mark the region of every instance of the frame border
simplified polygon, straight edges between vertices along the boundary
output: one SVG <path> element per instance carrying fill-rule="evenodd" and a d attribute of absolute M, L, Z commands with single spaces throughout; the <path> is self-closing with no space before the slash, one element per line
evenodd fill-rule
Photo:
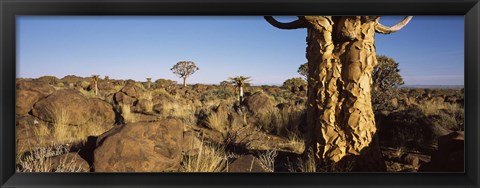
<path fill-rule="evenodd" d="M 480 5 L 479 0 L 383 0 L 364 0 L 360 1 L 350 0 L 324 0 L 320 1 L 310 0 L 281 0 L 277 1 L 269 0 L 206 0 L 202 1 L 194 0 L 102 0 L 0 0 L 0 55 L 1 59 L 0 72 L 0 187 L 126 187 L 216 187 L 220 186 L 241 187 L 367 187 L 479 187 L 479 130 L 478 107 L 480 106 L 479 83 Z M 465 173 L 325 173 L 267 173 L 263 174 L 221 173 L 57 173 L 15 173 L 14 161 L 15 145 L 15 110 L 16 36 L 15 16 L 20 15 L 319 15 L 364 15 L 368 14 L 387 15 L 465 15 L 465 117 L 466 128 Z"/>

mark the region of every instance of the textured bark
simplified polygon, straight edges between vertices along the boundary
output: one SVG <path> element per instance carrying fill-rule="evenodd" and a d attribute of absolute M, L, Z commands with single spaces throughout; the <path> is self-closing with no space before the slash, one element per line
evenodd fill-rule
<path fill-rule="evenodd" d="M 308 61 L 308 91 L 307 114 L 307 143 L 314 146 L 317 160 L 322 164 L 353 162 L 357 170 L 368 171 L 385 171 L 385 165 L 382 159 L 376 134 L 376 128 L 371 99 L 372 73 L 377 63 L 374 41 L 375 32 L 386 34 L 395 32 L 403 28 L 410 21 L 411 17 L 407 17 L 399 23 L 389 28 L 378 23 L 379 16 L 300 16 L 299 20 L 289 23 L 281 23 L 266 15 L 265 20 L 277 28 L 286 29 L 307 28 L 307 42 L 306 57 Z"/>
<path fill-rule="evenodd" d="M 374 44 L 375 24 L 375 19 L 370 17 L 331 17 L 327 16 L 323 17 L 313 16 L 304 18 L 312 26 L 307 28 L 307 57 L 309 69 L 309 82 L 307 116 L 308 128 L 314 137 L 310 139 L 316 146 L 316 157 L 324 162 L 338 162 L 348 155 L 360 156 L 360 160 L 354 162 L 362 166 L 361 163 L 382 163 L 380 151 L 372 142 L 376 131 L 376 127 L 371 102 L 370 87 L 372 83 L 372 70 L 377 63 Z M 361 153 L 369 153 L 367 157 L 362 157 Z M 382 170 L 380 164 L 376 170 Z M 377 150 L 372 152 L 367 150 Z"/>
<path fill-rule="evenodd" d="M 183 86 L 186 87 L 186 81 L 187 77 L 183 77 Z"/>

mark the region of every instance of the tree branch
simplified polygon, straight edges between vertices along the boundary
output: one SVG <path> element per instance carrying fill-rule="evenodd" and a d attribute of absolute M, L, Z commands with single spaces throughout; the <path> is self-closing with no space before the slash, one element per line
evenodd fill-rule
<path fill-rule="evenodd" d="M 273 26 L 278 28 L 281 29 L 293 29 L 306 28 L 306 24 L 302 21 L 297 19 L 297 20 L 287 23 L 283 23 L 278 21 L 274 18 L 271 16 L 264 16 L 264 19 Z"/>
<path fill-rule="evenodd" d="M 375 27 L 375 31 L 382 34 L 388 34 L 396 32 L 400 30 L 407 25 L 412 18 L 414 16 L 406 16 L 402 21 L 391 27 L 388 27 L 383 25 L 377 21 L 377 25 Z"/>

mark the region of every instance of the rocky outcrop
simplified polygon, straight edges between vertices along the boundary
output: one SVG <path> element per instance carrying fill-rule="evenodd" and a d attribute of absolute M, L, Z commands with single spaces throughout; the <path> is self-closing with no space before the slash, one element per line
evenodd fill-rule
<path fill-rule="evenodd" d="M 94 168 L 96 172 L 177 172 L 180 168 L 183 133 L 183 127 L 179 120 L 164 120 L 150 123 L 143 122 L 127 124 L 116 132 L 104 138 L 94 152 Z"/>

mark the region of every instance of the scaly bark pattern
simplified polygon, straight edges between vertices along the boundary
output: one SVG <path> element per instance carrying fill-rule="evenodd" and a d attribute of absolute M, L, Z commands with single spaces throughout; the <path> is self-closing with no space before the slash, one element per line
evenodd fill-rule
<path fill-rule="evenodd" d="M 391 28 L 378 24 L 379 16 L 300 16 L 298 21 L 285 24 L 276 21 L 271 17 L 266 17 L 267 21 L 278 28 L 287 29 L 307 28 L 307 42 L 306 57 L 308 61 L 308 92 L 307 115 L 307 129 L 309 133 L 307 139 L 310 145 L 315 146 L 315 153 L 318 160 L 325 163 L 337 163 L 347 157 L 355 157 L 356 166 L 368 171 L 381 171 L 385 169 L 385 165 L 382 161 L 378 143 L 375 138 L 377 132 L 371 101 L 371 90 L 373 70 L 377 63 L 374 41 L 375 32 L 386 34 L 396 32 L 405 26 L 412 17 L 407 17 L 403 21 Z"/>

